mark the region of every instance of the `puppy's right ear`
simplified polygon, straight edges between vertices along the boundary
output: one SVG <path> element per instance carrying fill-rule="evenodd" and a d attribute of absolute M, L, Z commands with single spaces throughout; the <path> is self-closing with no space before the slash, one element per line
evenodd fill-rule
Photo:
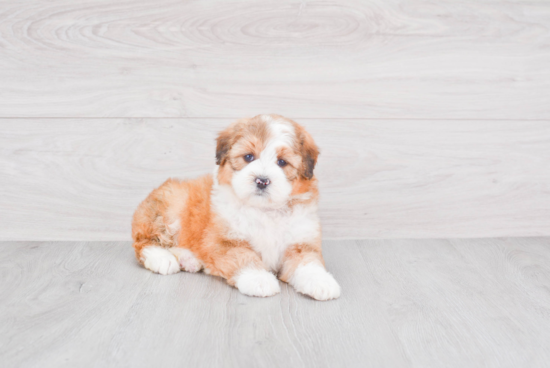
<path fill-rule="evenodd" d="M 216 157 L 216 164 L 222 166 L 225 162 L 230 149 L 232 144 L 232 138 L 231 127 L 219 133 L 217 140 Z"/>

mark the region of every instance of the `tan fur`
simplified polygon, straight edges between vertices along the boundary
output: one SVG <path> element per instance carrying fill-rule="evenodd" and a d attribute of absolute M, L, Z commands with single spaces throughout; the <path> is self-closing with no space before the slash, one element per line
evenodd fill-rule
<path fill-rule="evenodd" d="M 321 243 L 320 238 L 319 240 L 308 244 L 297 244 L 290 247 L 285 251 L 283 266 L 279 272 L 279 279 L 287 283 L 294 272 L 299 265 L 315 261 L 317 261 L 324 265 L 324 260 L 322 256 Z"/>
<path fill-rule="evenodd" d="M 183 248 L 191 250 L 210 272 L 212 275 L 224 277 L 233 285 L 232 278 L 237 270 L 246 266 L 262 268 L 262 261 L 247 243 L 227 240 L 223 234 L 228 230 L 222 228 L 217 222 L 210 209 L 210 193 L 212 186 L 212 176 L 208 175 L 197 179 L 189 181 L 181 181 L 170 179 L 150 194 L 140 205 L 134 216 L 132 231 L 137 259 L 142 263 L 141 250 L 146 246 L 154 245 L 169 248 L 180 244 Z M 169 225 L 177 220 L 183 225 L 175 242 L 173 234 L 168 234 Z"/>
<path fill-rule="evenodd" d="M 263 261 L 247 242 L 231 240 L 228 235 L 230 231 L 211 209 L 212 175 L 207 175 L 194 180 L 184 181 L 169 179 L 150 194 L 139 206 L 134 215 L 132 225 L 132 235 L 137 259 L 143 264 L 142 249 L 148 246 L 158 246 L 166 248 L 181 247 L 190 250 L 211 274 L 225 278 L 231 286 L 235 284 L 234 277 L 237 272 L 245 267 L 264 269 Z M 232 124 L 217 137 L 216 160 L 219 166 L 217 178 L 219 185 L 230 185 L 233 173 L 247 165 L 242 156 L 249 154 L 259 155 L 271 137 L 267 124 L 259 117 L 243 119 Z M 273 114 L 272 118 L 281 119 L 294 127 L 296 134 L 296 139 L 292 149 L 284 148 L 276 153 L 289 164 L 284 169 L 286 177 L 292 184 L 292 196 L 297 198 L 290 201 L 289 206 L 299 203 L 317 202 L 318 196 L 317 180 L 313 175 L 313 167 L 316 163 L 319 152 L 313 140 L 303 127 L 292 121 Z M 287 248 L 279 275 L 280 279 L 286 282 L 300 263 L 318 261 L 324 264 L 321 252 L 321 238 L 307 244 L 296 244 Z"/>

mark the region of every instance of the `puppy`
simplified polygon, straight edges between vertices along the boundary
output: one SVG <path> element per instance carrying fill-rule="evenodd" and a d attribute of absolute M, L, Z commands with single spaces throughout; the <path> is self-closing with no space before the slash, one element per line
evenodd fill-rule
<path fill-rule="evenodd" d="M 340 297 L 340 287 L 331 274 L 326 271 L 321 250 L 321 228 L 317 212 L 318 202 L 318 188 L 314 170 L 319 151 L 311 136 L 300 125 L 289 119 L 276 115 L 260 115 L 253 118 L 238 120 L 220 133 L 217 139 L 216 166 L 213 174 L 187 181 L 169 179 L 152 193 L 140 204 L 133 217 L 132 232 L 136 257 L 145 268 L 164 275 L 176 273 L 180 271 L 195 272 L 202 270 L 206 273 L 224 278 L 228 284 L 234 286 L 243 294 L 261 297 L 271 296 L 280 292 L 279 279 L 292 285 L 297 291 L 318 300 L 327 300 Z"/>

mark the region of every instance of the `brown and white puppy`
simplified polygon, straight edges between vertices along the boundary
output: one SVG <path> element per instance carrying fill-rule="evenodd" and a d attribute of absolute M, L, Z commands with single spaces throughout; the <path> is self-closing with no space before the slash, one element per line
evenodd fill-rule
<path fill-rule="evenodd" d="M 281 291 L 277 278 L 292 285 L 297 291 L 319 300 L 327 300 L 340 297 L 340 287 L 331 274 L 325 270 L 321 249 L 321 228 L 317 212 L 318 194 L 317 180 L 313 172 L 319 151 L 311 136 L 299 125 L 293 121 L 277 115 L 262 115 L 249 119 L 239 120 L 220 133 L 217 142 L 215 174 L 188 181 L 170 179 L 152 192 L 140 205 L 134 214 L 132 232 L 136 257 L 145 268 L 164 275 L 181 271 L 196 272 L 203 269 L 205 273 L 222 277 L 244 294 L 254 296 L 271 296 Z"/>

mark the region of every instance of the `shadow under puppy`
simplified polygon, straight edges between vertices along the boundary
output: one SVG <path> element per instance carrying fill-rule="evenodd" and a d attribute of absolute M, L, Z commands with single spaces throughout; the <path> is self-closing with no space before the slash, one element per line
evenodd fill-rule
<path fill-rule="evenodd" d="M 170 179 L 152 192 L 139 206 L 134 215 L 132 229 L 136 257 L 145 268 L 164 275 L 176 273 L 180 271 L 197 272 L 202 269 L 205 273 L 222 277 L 245 295 L 266 297 L 281 292 L 277 278 L 292 285 L 297 291 L 318 300 L 328 300 L 340 297 L 340 287 L 331 274 L 326 271 L 321 249 L 321 228 L 317 212 L 318 202 L 318 185 L 313 172 L 319 152 L 310 134 L 301 126 L 289 119 L 276 115 L 260 115 L 253 118 L 236 121 L 217 137 L 216 166 L 213 174 L 186 181 Z"/>

